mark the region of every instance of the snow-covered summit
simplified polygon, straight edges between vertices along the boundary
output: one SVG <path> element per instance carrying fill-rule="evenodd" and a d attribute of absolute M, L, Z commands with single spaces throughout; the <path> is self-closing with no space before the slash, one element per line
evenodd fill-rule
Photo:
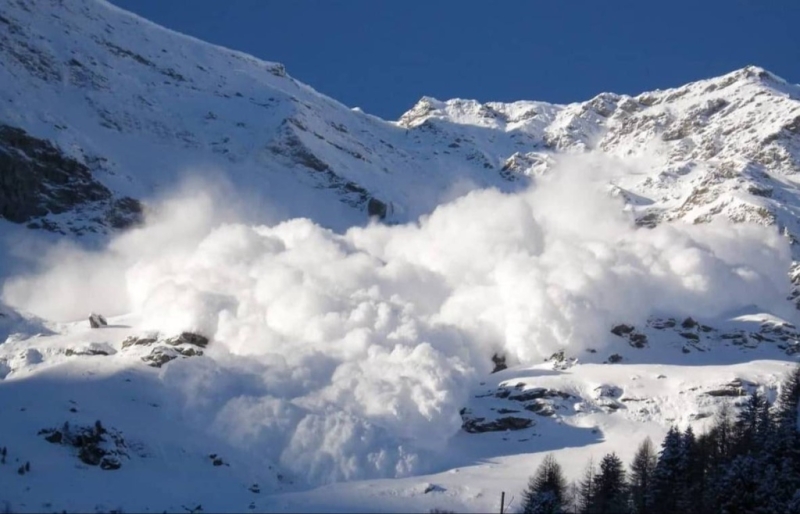
<path fill-rule="evenodd" d="M 446 102 L 425 98 L 400 118 L 399 125 L 420 129 L 429 126 L 456 138 L 473 127 L 501 132 L 492 136 L 515 148 L 515 153 L 506 156 L 504 169 L 526 174 L 547 169 L 550 157 L 566 152 L 600 151 L 624 160 L 648 159 L 648 174 L 632 176 L 622 173 L 612 182 L 646 226 L 663 220 L 682 219 L 693 223 L 706 222 L 720 215 L 736 221 L 776 224 L 792 235 L 798 232 L 796 174 L 800 169 L 800 88 L 756 66 L 749 66 L 720 77 L 696 82 L 681 87 L 644 93 L 634 97 L 604 93 L 586 102 L 563 105 L 554 105 L 540 102 L 482 103 L 471 100 L 450 100 Z"/>

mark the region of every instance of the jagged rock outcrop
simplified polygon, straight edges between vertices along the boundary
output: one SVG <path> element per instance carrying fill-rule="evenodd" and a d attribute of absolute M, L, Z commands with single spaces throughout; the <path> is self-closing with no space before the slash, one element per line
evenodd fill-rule
<path fill-rule="evenodd" d="M 122 342 L 122 349 L 133 349 L 137 347 L 143 347 L 150 348 L 149 352 L 141 357 L 142 361 L 153 367 L 160 368 L 165 364 L 179 358 L 198 357 L 204 354 L 203 350 L 209 343 L 209 339 L 202 335 L 191 332 L 183 332 L 175 336 L 163 338 L 158 334 L 149 334 L 141 336 L 130 336 Z"/>
<path fill-rule="evenodd" d="M 16 223 L 27 223 L 29 227 L 61 232 L 70 231 L 76 232 L 101 230 L 105 227 L 114 228 L 124 228 L 141 220 L 142 208 L 138 201 L 128 197 L 117 197 L 94 177 L 88 166 L 69 156 L 48 141 L 33 137 L 21 129 L 0 123 L 0 217 Z M 44 218 L 50 215 L 56 215 L 74 212 L 80 219 L 60 223 Z"/>

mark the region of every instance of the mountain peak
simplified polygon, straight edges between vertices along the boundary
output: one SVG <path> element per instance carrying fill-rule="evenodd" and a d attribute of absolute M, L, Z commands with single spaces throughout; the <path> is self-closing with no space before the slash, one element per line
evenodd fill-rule
<path fill-rule="evenodd" d="M 749 65 L 731 73 L 731 75 L 736 75 L 742 77 L 751 79 L 754 78 L 772 81 L 782 84 L 789 84 L 786 80 L 763 68 L 755 65 Z"/>

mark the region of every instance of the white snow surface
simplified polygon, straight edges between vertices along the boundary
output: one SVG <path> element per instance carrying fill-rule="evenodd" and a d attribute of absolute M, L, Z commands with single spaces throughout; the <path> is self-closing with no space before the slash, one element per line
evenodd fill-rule
<path fill-rule="evenodd" d="M 426 512 L 433 508 L 481 512 L 496 511 L 502 490 L 516 497 L 544 454 L 552 451 L 573 478 L 589 460 L 614 450 L 626 461 L 645 435 L 659 441 L 671 423 L 702 429 L 720 406 L 757 387 L 771 397 L 800 349 L 788 272 L 797 256 L 800 89 L 755 66 L 675 89 L 631 97 L 609 94 L 569 106 L 523 101 L 509 104 L 424 98 L 395 124 L 352 110 L 292 79 L 281 66 L 176 34 L 101 1 L 14 0 L 0 6 L 0 123 L 22 128 L 92 167 L 94 176 L 117 194 L 141 198 L 148 206 L 144 225 L 111 235 L 82 209 L 50 218 L 70 235 L 63 237 L 0 222 L 5 239 L 0 330 L 0 442 L 9 452 L 0 469 L 0 506 L 14 512 L 69 511 L 255 511 Z M 81 462 L 74 447 L 46 442 L 42 429 L 91 426 L 99 419 L 115 438 L 121 469 L 107 470 Z M 519 430 L 470 433 L 464 428 L 512 416 L 528 424 Z M 369 221 L 365 210 L 371 196 L 390 206 L 385 222 Z M 505 355 L 509 369 L 492 374 L 492 354 Z M 109 326 L 90 329 L 89 312 L 105 314 Z M 207 346 L 186 341 L 185 332 L 205 336 Z"/>

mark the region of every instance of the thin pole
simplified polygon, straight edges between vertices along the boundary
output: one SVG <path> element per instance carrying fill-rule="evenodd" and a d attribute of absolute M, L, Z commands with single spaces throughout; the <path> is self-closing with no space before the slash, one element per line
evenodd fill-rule
<path fill-rule="evenodd" d="M 503 491 L 502 490 L 501 495 L 500 514 L 504 514 L 504 506 L 505 492 Z"/>

